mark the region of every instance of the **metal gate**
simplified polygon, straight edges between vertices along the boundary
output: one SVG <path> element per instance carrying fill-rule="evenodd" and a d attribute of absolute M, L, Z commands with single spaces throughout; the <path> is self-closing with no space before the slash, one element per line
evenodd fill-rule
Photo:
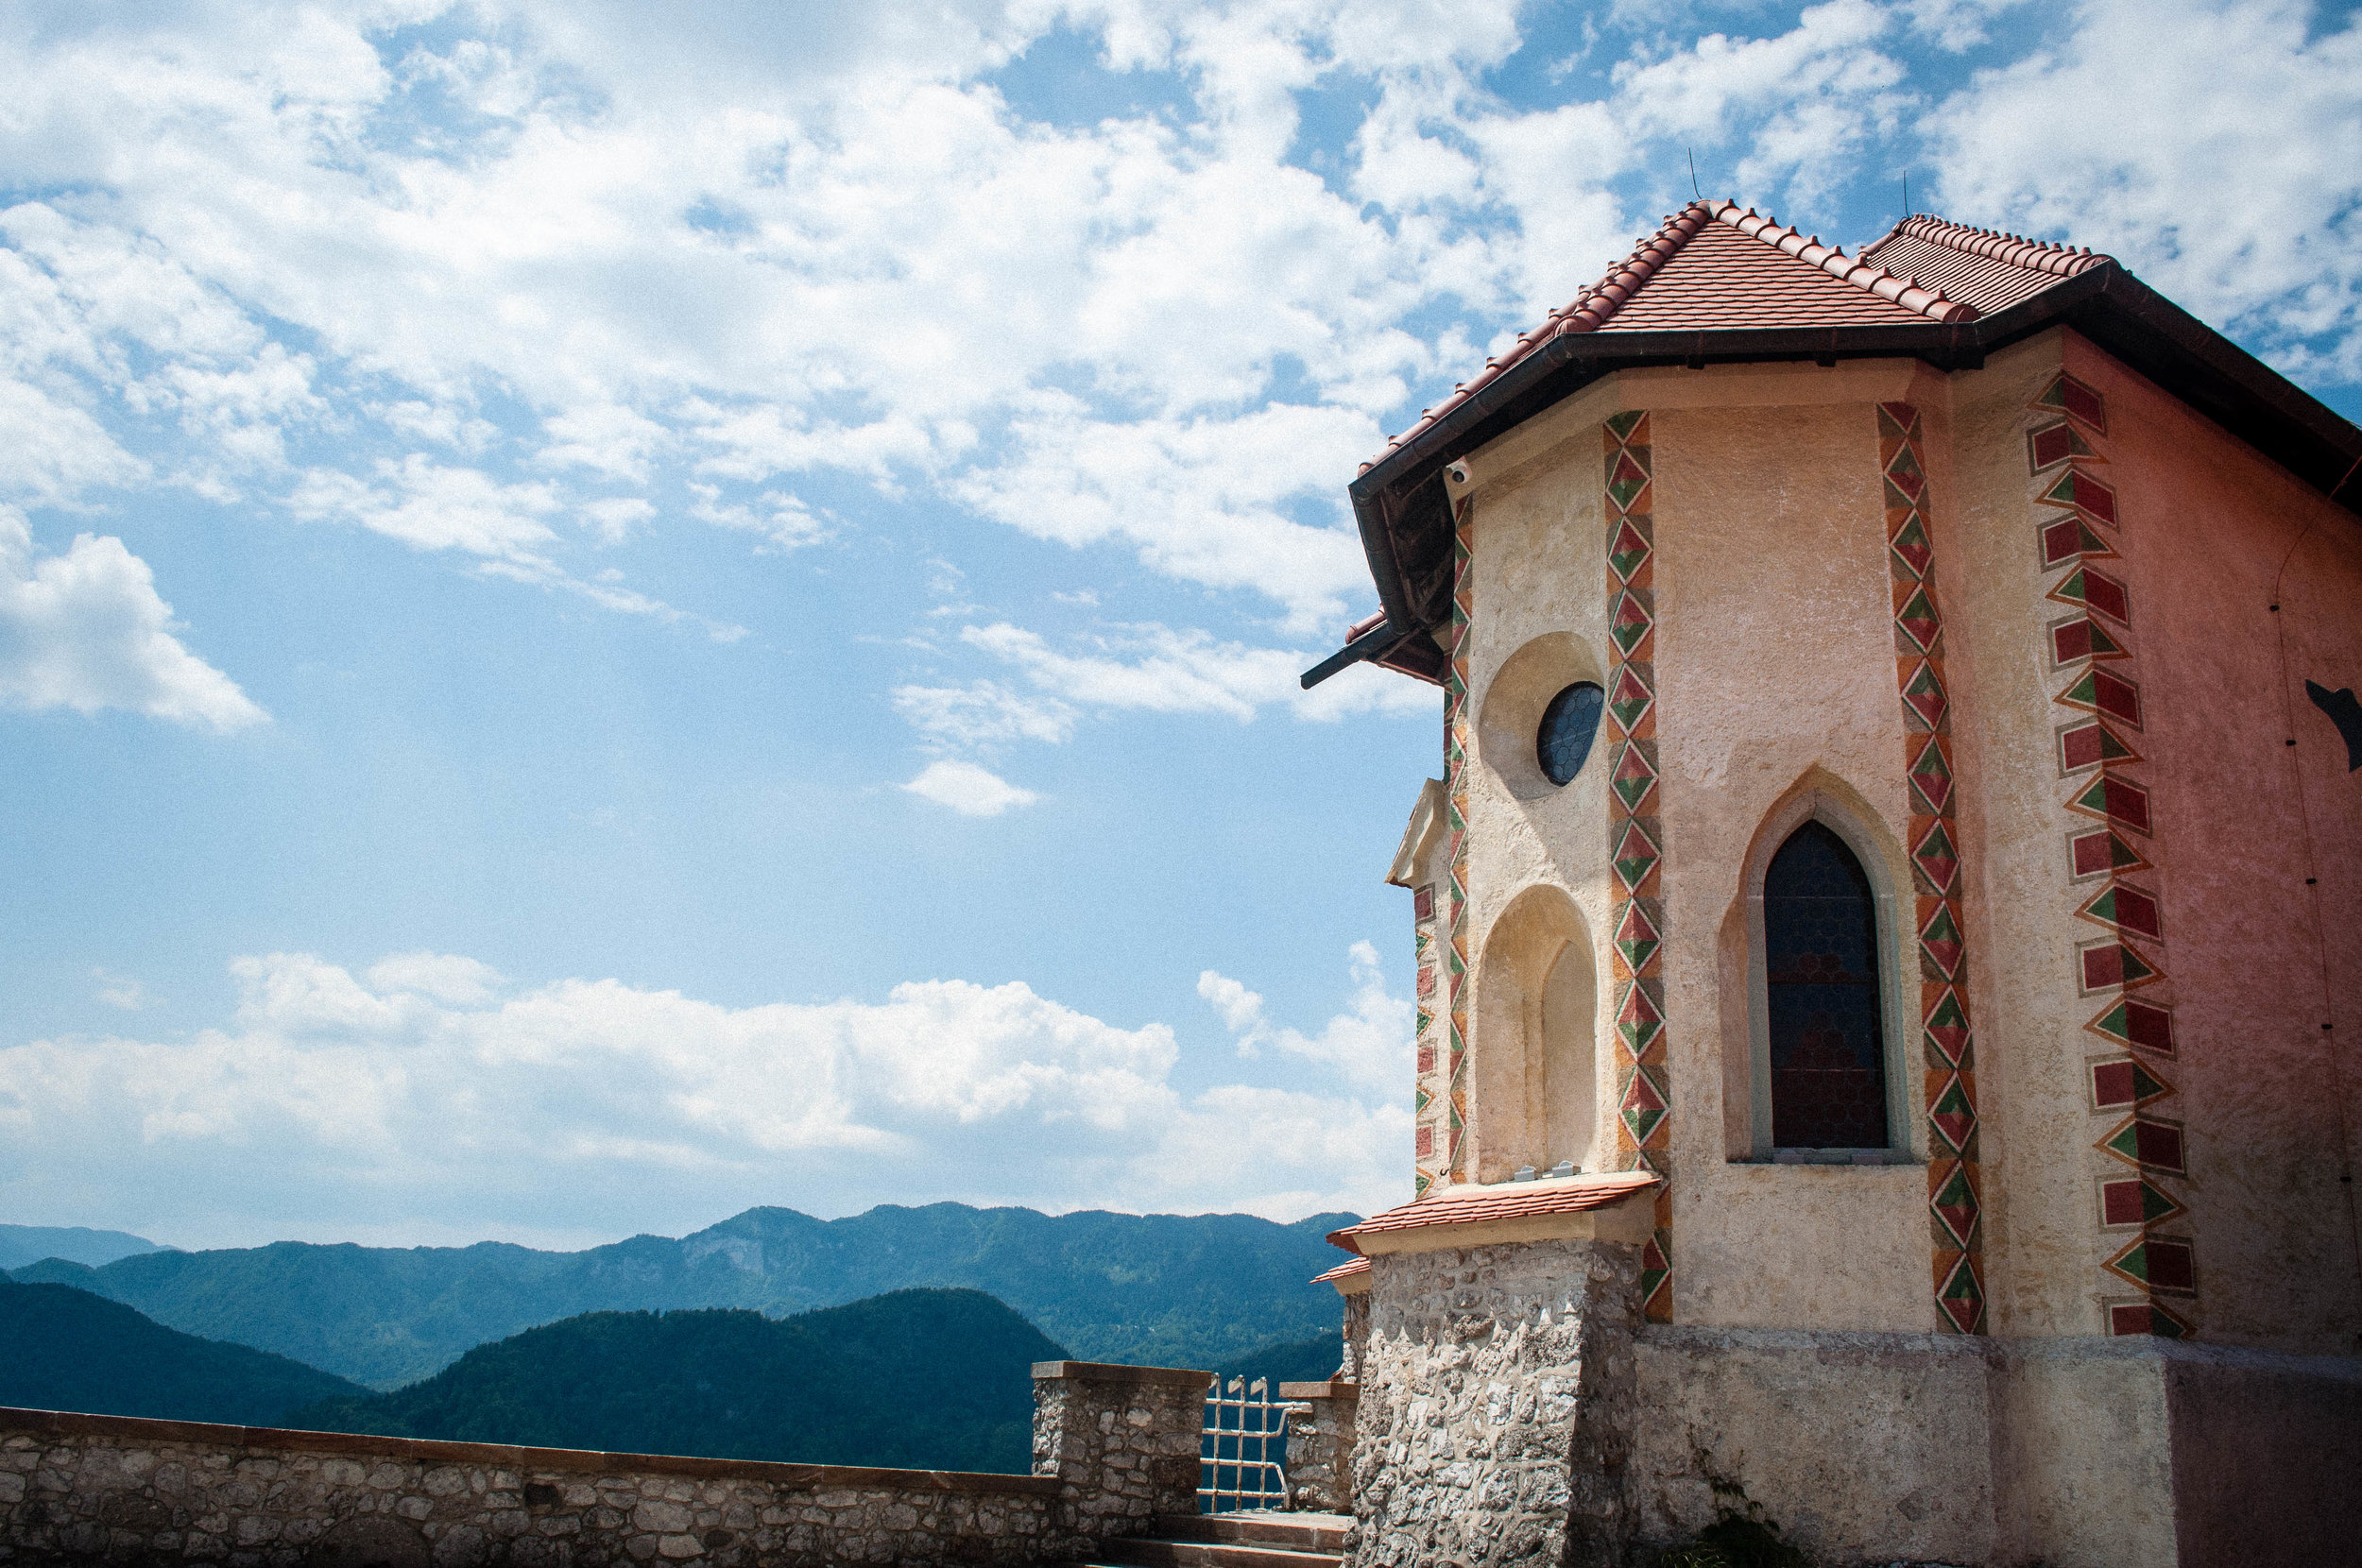
<path fill-rule="evenodd" d="M 1197 1493 L 1200 1512 L 1209 1514 L 1254 1509 L 1287 1509 L 1289 1503 L 1285 1473 L 1287 1404 L 1271 1397 L 1267 1379 L 1258 1377 L 1251 1385 L 1234 1375 L 1225 1387 L 1218 1377 L 1206 1399 L 1201 1442 L 1201 1479 Z"/>

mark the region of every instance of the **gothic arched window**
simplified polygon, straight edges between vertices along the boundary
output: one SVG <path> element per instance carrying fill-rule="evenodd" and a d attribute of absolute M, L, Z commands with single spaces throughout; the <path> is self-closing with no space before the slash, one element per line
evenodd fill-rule
<path fill-rule="evenodd" d="M 1889 1145 L 1883 1017 L 1879 980 L 1876 903 L 1869 879 L 1852 850 L 1830 827 L 1816 820 L 1804 823 L 1782 844 L 1766 872 L 1763 890 L 1772 1143 L 1779 1148 L 1882 1149 Z"/>

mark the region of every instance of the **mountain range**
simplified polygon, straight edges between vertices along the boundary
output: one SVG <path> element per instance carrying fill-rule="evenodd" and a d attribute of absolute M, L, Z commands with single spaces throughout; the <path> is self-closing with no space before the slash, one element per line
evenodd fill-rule
<path fill-rule="evenodd" d="M 572 1253 L 488 1242 L 463 1248 L 394 1249 L 284 1242 L 258 1248 L 133 1253 L 94 1268 L 54 1257 L 12 1270 L 17 1282 L 64 1284 L 128 1305 L 171 1329 L 279 1354 L 382 1391 L 431 1377 L 476 1346 L 577 1315 L 739 1307 L 775 1319 L 914 1287 L 987 1291 L 1081 1359 L 1232 1370 L 1286 1361 L 1297 1376 L 1334 1347 L 1341 1304 L 1331 1289 L 1308 1283 L 1340 1257 L 1322 1238 L 1355 1217 L 1326 1214 L 1285 1225 L 1245 1216 L 1135 1216 L 1094 1211 L 1053 1217 L 1020 1208 L 979 1209 L 951 1203 L 883 1207 L 829 1221 L 784 1208 L 758 1207 L 681 1239 L 647 1236 Z"/>
<path fill-rule="evenodd" d="M 43 1227 L 0 1224 L 0 1270 L 12 1270 L 53 1257 L 94 1268 L 127 1255 L 162 1250 L 157 1243 L 127 1233 L 77 1227 Z"/>

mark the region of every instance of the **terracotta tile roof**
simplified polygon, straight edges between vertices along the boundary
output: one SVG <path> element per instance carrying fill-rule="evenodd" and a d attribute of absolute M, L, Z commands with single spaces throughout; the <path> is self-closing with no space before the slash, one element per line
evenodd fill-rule
<path fill-rule="evenodd" d="M 1332 1283 L 1370 1271 L 1371 1264 L 1367 1258 L 1358 1256 L 1313 1278 L 1310 1284 Z"/>
<path fill-rule="evenodd" d="M 1629 257 L 1515 344 L 1387 446 L 1391 452 L 1555 336 L 1598 332 L 1919 325 L 1975 320 L 1978 307 L 1863 256 L 1856 258 L 1732 201 L 1701 201 L 1669 216 L 1656 233 L 1642 239 Z M 1967 254 L 1947 240 L 1929 243 L 1945 257 L 1959 259 Z"/>
<path fill-rule="evenodd" d="M 1659 1178 L 1645 1171 L 1452 1187 L 1384 1212 L 1326 1236 L 1333 1245 L 1360 1253 L 1359 1236 L 1372 1234 L 1544 1216 L 1573 1214 L 1606 1207 L 1657 1185 Z"/>
<path fill-rule="evenodd" d="M 2062 280 L 2111 262 L 2108 256 L 1952 223 L 1931 215 L 1914 214 L 1862 252 L 1862 259 L 1918 278 L 1987 315 L 2020 303 Z"/>

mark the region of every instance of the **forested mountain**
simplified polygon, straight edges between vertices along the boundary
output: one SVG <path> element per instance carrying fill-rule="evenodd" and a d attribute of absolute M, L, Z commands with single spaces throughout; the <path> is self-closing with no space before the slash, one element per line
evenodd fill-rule
<path fill-rule="evenodd" d="M 173 1328 L 273 1351 L 382 1389 L 428 1377 L 474 1346 L 582 1312 L 744 1306 L 776 1317 L 910 1287 L 969 1287 L 995 1295 L 1083 1359 L 1228 1369 L 1248 1352 L 1336 1333 L 1341 1304 L 1330 1287 L 1308 1283 L 1341 1257 L 1323 1238 L 1354 1217 L 1326 1214 L 1285 1226 L 1246 1216 L 1133 1216 L 1092 1211 L 1052 1218 L 1031 1210 L 944 1204 L 884 1207 L 829 1222 L 784 1208 L 756 1208 L 680 1240 L 647 1236 L 567 1254 L 490 1242 L 465 1248 L 385 1249 L 285 1242 L 254 1249 L 155 1253 L 122 1258 L 92 1270 L 45 1262 L 17 1275 L 58 1280 L 122 1301 Z"/>
<path fill-rule="evenodd" d="M 429 1379 L 390 1393 L 334 1399 L 292 1414 L 289 1423 L 321 1429 L 477 1441 L 800 1462 L 1024 1473 L 1031 1467 L 1032 1363 L 1065 1358 L 1065 1352 L 999 1301 L 975 1290 L 913 1289 L 775 1321 L 746 1310 L 600 1313 L 573 1317 L 474 1349 Z"/>
<path fill-rule="evenodd" d="M 53 1257 L 86 1266 L 102 1265 L 127 1255 L 162 1250 L 156 1243 L 127 1233 L 75 1227 L 44 1227 L 0 1224 L 0 1270 L 12 1270 Z"/>
<path fill-rule="evenodd" d="M 157 1323 L 128 1306 L 59 1284 L 15 1284 L 0 1280 L 0 1406 L 258 1425 L 280 1424 L 290 1408 L 329 1398 L 368 1393 L 357 1385 L 283 1356 L 184 1334 Z"/>

